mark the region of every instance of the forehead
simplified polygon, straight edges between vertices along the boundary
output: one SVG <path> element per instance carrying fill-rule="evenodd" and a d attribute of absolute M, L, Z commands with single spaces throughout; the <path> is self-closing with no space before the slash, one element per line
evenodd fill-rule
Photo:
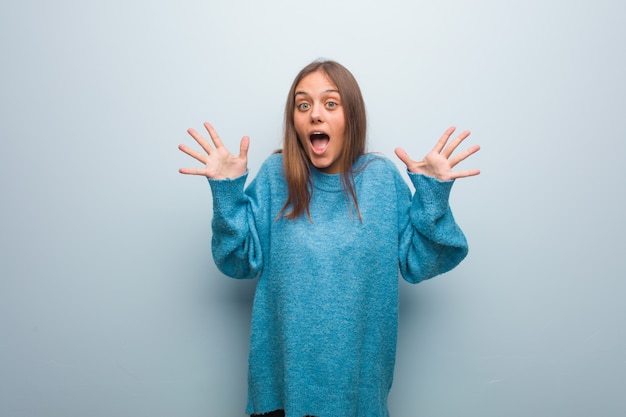
<path fill-rule="evenodd" d="M 331 91 L 338 92 L 338 89 L 334 82 L 325 73 L 320 71 L 316 71 L 307 75 L 301 79 L 297 85 L 295 90 L 296 94 L 301 93 L 305 93 L 310 94 L 315 93 L 326 92 Z"/>

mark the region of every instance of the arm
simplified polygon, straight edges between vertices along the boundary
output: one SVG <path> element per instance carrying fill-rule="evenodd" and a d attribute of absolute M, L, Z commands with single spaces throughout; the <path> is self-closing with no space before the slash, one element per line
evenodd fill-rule
<path fill-rule="evenodd" d="M 409 173 L 410 178 L 416 190 L 412 199 L 400 217 L 406 224 L 401 225 L 400 248 L 400 270 L 405 280 L 412 283 L 417 283 L 421 281 L 449 271 L 458 265 L 466 256 L 468 252 L 468 246 L 465 236 L 455 221 L 448 203 L 449 194 L 454 181 L 442 181 L 420 174 Z"/>
<path fill-rule="evenodd" d="M 448 142 L 455 129 L 451 126 L 441 137 L 433 149 L 419 162 L 411 160 L 407 153 L 401 148 L 396 149 L 396 154 L 406 165 L 412 182 L 416 190 L 408 211 L 408 224 L 402 229 L 403 233 L 400 239 L 401 253 L 407 254 L 400 258 L 400 266 L 403 277 L 410 282 L 416 283 L 451 270 L 464 259 L 468 251 L 467 241 L 461 230 L 455 221 L 449 206 L 449 195 L 455 179 L 477 175 L 481 172 L 477 169 L 457 172 L 451 171 L 456 165 L 481 149 L 476 145 L 452 157 L 456 148 L 469 136 L 470 132 L 466 130 L 449 143 Z M 406 219 L 406 214 L 400 217 Z"/>
<path fill-rule="evenodd" d="M 181 168 L 178 172 L 188 175 L 199 175 L 206 176 L 210 184 L 213 197 L 212 244 L 213 259 L 221 272 L 235 278 L 255 278 L 262 266 L 262 259 L 258 235 L 256 231 L 252 209 L 251 198 L 244 193 L 244 187 L 247 176 L 247 154 L 249 146 L 249 139 L 246 135 L 241 139 L 239 156 L 232 155 L 223 144 L 218 134 L 208 122 L 204 124 L 210 136 L 214 147 L 195 130 L 189 128 L 188 132 L 203 149 L 204 153 L 195 150 L 183 145 L 179 145 L 180 150 L 203 164 L 203 168 Z"/>
<path fill-rule="evenodd" d="M 262 269 L 263 261 L 261 246 L 253 209 L 255 196 L 244 193 L 244 186 L 247 174 L 232 180 L 228 179 L 221 180 L 209 179 L 213 198 L 212 241 L 212 255 L 218 269 L 226 275 L 235 278 L 248 279 L 256 277 Z M 249 190 L 254 188 L 253 183 Z"/>

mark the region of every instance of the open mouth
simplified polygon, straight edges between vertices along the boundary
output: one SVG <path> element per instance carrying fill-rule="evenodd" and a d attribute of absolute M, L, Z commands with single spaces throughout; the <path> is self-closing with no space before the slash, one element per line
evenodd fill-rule
<path fill-rule="evenodd" d="M 330 138 L 329 135 L 322 132 L 312 132 L 309 138 L 312 145 L 312 150 L 313 148 L 314 153 L 319 154 L 317 155 L 324 153 L 328 146 Z"/>

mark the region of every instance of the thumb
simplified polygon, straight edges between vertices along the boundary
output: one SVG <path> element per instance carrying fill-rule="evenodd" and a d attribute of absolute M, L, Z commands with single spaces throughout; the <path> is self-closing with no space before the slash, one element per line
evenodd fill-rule
<path fill-rule="evenodd" d="M 404 149 L 397 147 L 394 151 L 396 155 L 404 164 L 408 166 L 412 161 L 407 153 Z"/>
<path fill-rule="evenodd" d="M 247 160 L 247 156 L 249 148 L 250 140 L 251 139 L 247 136 L 243 136 L 241 140 L 240 145 L 240 151 L 239 158 Z"/>

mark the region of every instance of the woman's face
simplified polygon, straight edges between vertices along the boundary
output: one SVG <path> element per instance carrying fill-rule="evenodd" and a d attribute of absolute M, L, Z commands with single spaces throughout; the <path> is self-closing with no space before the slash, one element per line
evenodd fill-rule
<path fill-rule="evenodd" d="M 294 123 L 298 138 L 302 144 L 313 166 L 326 173 L 335 174 L 340 172 L 339 159 L 345 140 L 345 118 L 340 95 L 337 88 L 323 72 L 318 71 L 307 75 L 296 86 L 295 95 Z"/>

